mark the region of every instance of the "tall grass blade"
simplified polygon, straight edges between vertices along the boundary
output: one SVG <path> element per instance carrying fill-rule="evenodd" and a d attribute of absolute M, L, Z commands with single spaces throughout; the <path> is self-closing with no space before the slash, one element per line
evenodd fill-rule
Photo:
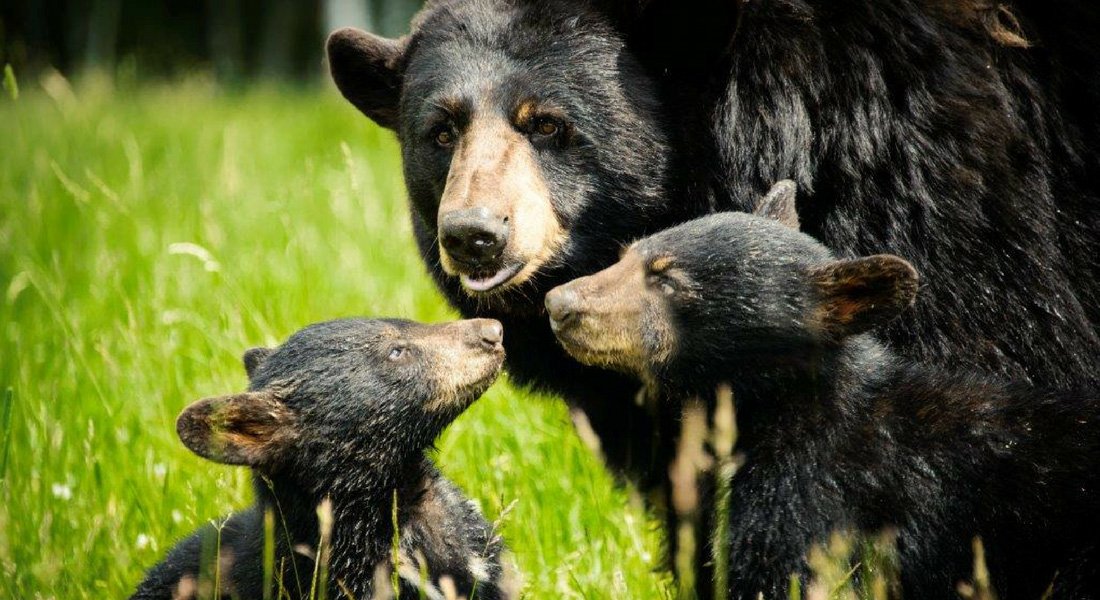
<path fill-rule="evenodd" d="M 676 540 L 677 544 L 674 564 L 678 581 L 678 599 L 687 600 L 695 597 L 695 575 L 699 495 L 698 476 L 709 467 L 704 447 L 707 432 L 706 413 L 702 403 L 697 400 L 689 403 L 683 410 L 681 433 L 676 456 L 670 468 L 669 476 L 672 487 L 672 503 L 677 519 Z"/>
<path fill-rule="evenodd" d="M 310 597 L 319 600 L 327 600 L 329 572 L 328 573 L 331 553 L 331 536 L 333 524 L 333 516 L 331 500 L 327 498 L 317 507 L 317 513 L 319 524 L 319 540 L 315 566 L 314 585 Z"/>
<path fill-rule="evenodd" d="M 736 472 L 737 466 L 733 454 L 737 439 L 736 417 L 731 386 L 723 385 L 717 391 L 712 440 L 718 463 L 716 471 L 716 494 L 713 535 L 714 585 L 714 599 L 719 600 L 727 600 L 729 589 L 729 547 L 730 499 L 732 479 Z"/>
<path fill-rule="evenodd" d="M 3 88 L 7 90 L 10 96 L 13 101 L 18 100 L 19 90 L 12 66 L 9 64 L 5 64 L 4 71 Z"/>
<path fill-rule="evenodd" d="M 269 506 L 264 512 L 264 537 L 263 560 L 263 577 L 262 581 L 263 589 L 263 600 L 272 600 L 272 595 L 274 580 L 275 542 L 275 535 L 274 512 Z"/>
<path fill-rule="evenodd" d="M 997 600 L 997 596 L 992 586 L 985 555 L 984 545 L 980 537 L 975 537 L 972 542 L 974 558 L 973 565 L 973 581 L 969 583 L 960 583 L 958 587 L 958 594 L 968 600 Z"/>
<path fill-rule="evenodd" d="M 392 546 L 392 563 L 393 569 L 391 577 L 391 582 L 394 592 L 394 599 L 400 599 L 399 566 L 399 552 L 400 536 L 398 518 L 398 497 L 396 489 L 393 494 L 392 515 L 392 525 L 393 529 Z"/>
<path fill-rule="evenodd" d="M 0 482 L 5 479 L 8 461 L 10 444 L 13 436 L 12 431 L 12 416 L 14 401 L 14 388 L 8 387 L 5 392 L 2 402 L 0 402 L 0 429 L 3 433 L 2 441 L 0 441 Z"/>

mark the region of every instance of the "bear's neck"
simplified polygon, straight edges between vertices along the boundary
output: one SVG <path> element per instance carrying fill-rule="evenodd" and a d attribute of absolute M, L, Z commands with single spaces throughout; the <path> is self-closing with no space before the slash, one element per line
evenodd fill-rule
<path fill-rule="evenodd" d="M 390 559 L 394 535 L 395 508 L 398 529 L 416 511 L 426 492 L 439 476 L 438 471 L 425 456 L 390 475 L 363 472 L 346 473 L 317 486 L 303 485 L 299 476 L 288 474 L 273 474 L 268 477 L 255 476 L 256 506 L 262 511 L 270 510 L 274 514 L 276 539 L 282 552 L 296 552 L 295 548 L 305 548 L 316 554 L 321 534 L 320 519 L 321 506 L 326 503 L 331 511 L 330 556 L 329 562 L 330 592 L 336 580 L 356 597 L 371 597 L 371 584 L 376 566 Z M 386 563 L 386 577 L 392 572 Z"/>
<path fill-rule="evenodd" d="M 815 423 L 848 421 L 861 418 L 867 405 L 873 402 L 868 390 L 879 389 L 881 381 L 897 375 L 900 363 L 888 350 L 868 335 L 852 337 L 838 347 L 823 349 L 812 357 L 786 364 L 756 365 L 745 368 L 731 368 L 725 381 L 733 391 L 741 445 L 751 445 L 760 440 L 775 439 L 777 433 L 797 435 L 802 424 L 813 428 Z"/>

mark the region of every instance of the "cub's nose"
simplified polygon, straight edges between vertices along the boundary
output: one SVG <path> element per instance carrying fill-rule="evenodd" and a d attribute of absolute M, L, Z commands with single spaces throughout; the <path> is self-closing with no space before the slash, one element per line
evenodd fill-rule
<path fill-rule="evenodd" d="M 440 243 L 450 257 L 459 262 L 472 267 L 482 267 L 499 258 L 508 242 L 509 230 L 507 219 L 496 214 L 488 208 L 461 209 L 448 212 L 441 216 L 439 226 Z"/>
<path fill-rule="evenodd" d="M 503 340 L 503 328 L 500 322 L 492 319 L 481 319 L 476 327 L 477 333 L 479 337 L 480 344 L 487 349 L 494 350 L 501 347 Z"/>
<path fill-rule="evenodd" d="M 545 306 L 550 317 L 552 330 L 556 331 L 571 321 L 576 314 L 579 303 L 579 294 L 565 286 L 560 286 L 551 290 L 545 297 Z"/>

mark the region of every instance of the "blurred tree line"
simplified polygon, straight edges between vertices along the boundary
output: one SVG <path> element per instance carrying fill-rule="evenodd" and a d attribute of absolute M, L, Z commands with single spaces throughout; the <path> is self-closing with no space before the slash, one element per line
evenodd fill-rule
<path fill-rule="evenodd" d="M 235 83 L 253 79 L 310 80 L 320 73 L 325 35 L 338 27 L 350 25 L 392 36 L 406 32 L 412 15 L 420 8 L 421 0 L 0 0 L 0 64 L 11 63 L 17 72 L 28 73 L 54 67 L 69 77 L 91 71 L 113 74 L 125 69 L 128 75 L 139 78 L 168 77 L 198 70 L 212 71 L 222 83 Z"/>

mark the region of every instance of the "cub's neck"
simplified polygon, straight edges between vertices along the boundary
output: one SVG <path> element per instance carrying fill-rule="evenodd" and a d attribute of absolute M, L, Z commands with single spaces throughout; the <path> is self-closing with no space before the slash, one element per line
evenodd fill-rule
<path fill-rule="evenodd" d="M 740 435 L 739 446 L 743 449 L 761 439 L 774 439 L 776 435 L 808 435 L 804 428 L 820 428 L 820 423 L 841 423 L 861 418 L 872 401 L 869 390 L 878 388 L 885 379 L 896 376 L 903 365 L 891 352 L 868 335 L 859 335 L 848 339 L 836 346 L 815 348 L 812 352 L 794 352 L 780 359 L 750 363 L 745 361 L 731 362 L 720 370 L 699 378 L 693 389 L 673 390 L 667 394 L 680 403 L 692 398 L 700 398 L 713 408 L 716 388 L 724 384 L 732 390 Z"/>

